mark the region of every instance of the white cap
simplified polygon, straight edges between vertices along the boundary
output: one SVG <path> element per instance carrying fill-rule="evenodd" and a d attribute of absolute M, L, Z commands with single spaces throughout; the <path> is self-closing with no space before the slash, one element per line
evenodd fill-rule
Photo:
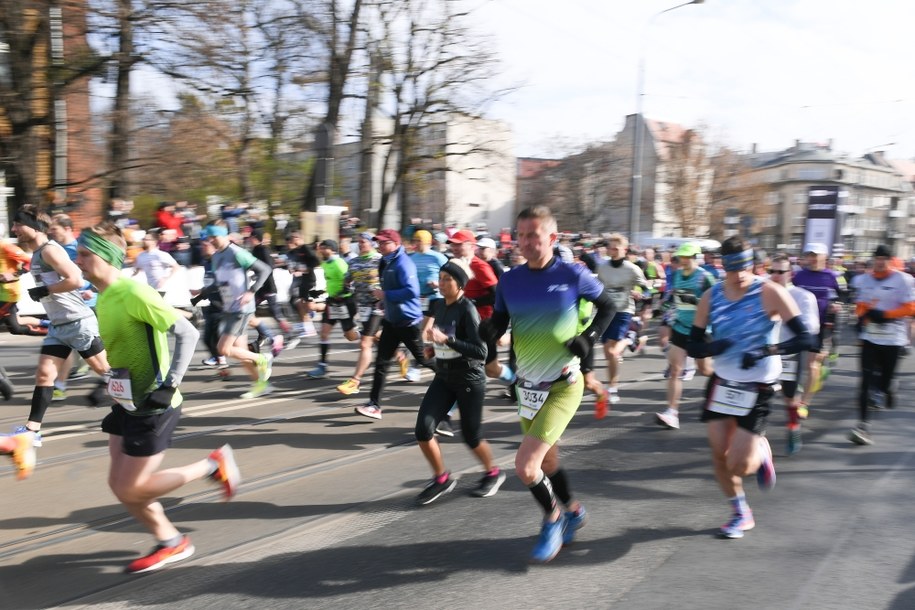
<path fill-rule="evenodd" d="M 482 248 L 496 248 L 496 244 L 494 240 L 487 237 L 485 237 L 477 240 L 477 247 Z"/>
<path fill-rule="evenodd" d="M 819 255 L 828 255 L 828 248 L 825 244 L 821 243 L 807 243 L 802 252 L 803 253 L 813 253 Z"/>

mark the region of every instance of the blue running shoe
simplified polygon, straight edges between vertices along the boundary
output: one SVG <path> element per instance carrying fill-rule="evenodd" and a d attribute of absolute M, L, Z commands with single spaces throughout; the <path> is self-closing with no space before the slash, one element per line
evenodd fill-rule
<path fill-rule="evenodd" d="M 583 505 L 580 506 L 577 512 L 567 511 L 565 515 L 567 523 L 563 537 L 563 545 L 568 545 L 573 543 L 577 530 L 585 525 L 587 518 L 587 513 Z"/>
<path fill-rule="evenodd" d="M 38 448 L 42 446 L 42 437 L 40 431 L 36 432 L 31 431 L 27 429 L 25 425 L 21 425 L 16 427 L 12 430 L 11 436 L 25 433 L 30 432 L 34 435 L 32 445 L 33 447 Z"/>
<path fill-rule="evenodd" d="M 739 539 L 744 536 L 744 532 L 751 529 L 755 526 L 752 511 L 748 511 L 744 513 L 734 513 L 729 521 L 721 527 L 718 533 L 718 537 L 728 539 Z"/>
<path fill-rule="evenodd" d="M 774 488 L 776 481 L 776 474 L 770 445 L 766 437 L 760 437 L 759 444 L 759 449 L 761 453 L 761 464 L 757 473 L 757 480 L 760 490 L 765 491 L 769 491 Z"/>
<path fill-rule="evenodd" d="M 561 513 L 559 519 L 555 522 L 551 522 L 545 521 L 542 526 L 538 541 L 532 553 L 530 560 L 533 563 L 545 563 L 551 561 L 558 553 L 562 546 L 567 523 L 566 515 Z"/>

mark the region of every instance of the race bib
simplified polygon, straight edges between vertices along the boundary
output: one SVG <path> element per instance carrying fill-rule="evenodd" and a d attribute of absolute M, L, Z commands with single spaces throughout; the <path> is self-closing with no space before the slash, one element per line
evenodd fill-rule
<path fill-rule="evenodd" d="M 424 312 L 428 311 L 429 305 L 430 300 L 428 296 L 423 297 L 422 295 L 419 299 L 420 303 L 421 310 Z"/>
<path fill-rule="evenodd" d="M 891 323 L 881 323 L 869 322 L 865 328 L 866 334 L 875 338 L 889 338 L 895 335 L 896 327 Z"/>
<path fill-rule="evenodd" d="M 749 414 L 757 402 L 758 392 L 758 383 L 742 383 L 719 379 L 714 385 L 708 406 L 708 410 L 718 413 L 740 417 Z"/>
<path fill-rule="evenodd" d="M 545 403 L 549 395 L 550 388 L 552 384 L 548 383 L 535 384 L 527 381 L 519 381 L 516 387 L 519 408 L 519 415 L 526 419 L 531 420 L 536 416 L 540 409 Z"/>
<path fill-rule="evenodd" d="M 677 290 L 674 295 L 674 301 L 677 309 L 681 311 L 693 311 L 697 309 L 698 300 L 695 295 L 688 291 L 681 291 Z"/>
<path fill-rule="evenodd" d="M 348 307 L 344 304 L 338 304 L 334 305 L 328 305 L 329 315 L 329 319 L 334 320 L 344 320 L 350 317 Z"/>
<path fill-rule="evenodd" d="M 435 357 L 438 359 L 450 360 L 460 358 L 461 354 L 452 348 L 445 344 L 434 344 Z"/>
<path fill-rule="evenodd" d="M 799 363 L 796 355 L 782 356 L 782 371 L 779 380 L 791 382 L 797 380 L 798 376 L 798 365 Z"/>
<path fill-rule="evenodd" d="M 362 323 L 367 322 L 370 318 L 372 314 L 372 306 L 360 306 L 357 311 L 358 320 Z"/>
<path fill-rule="evenodd" d="M 133 401 L 132 387 L 130 377 L 129 370 L 125 368 L 111 369 L 107 390 L 110 396 L 127 411 L 136 411 L 137 408 Z"/>

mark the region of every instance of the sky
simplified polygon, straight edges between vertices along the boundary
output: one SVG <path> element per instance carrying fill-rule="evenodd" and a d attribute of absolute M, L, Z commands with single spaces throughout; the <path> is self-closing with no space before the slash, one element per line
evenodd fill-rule
<path fill-rule="evenodd" d="M 502 63 L 501 84 L 519 84 L 520 88 L 490 108 L 490 115 L 512 125 L 517 156 L 557 157 L 586 143 L 609 140 L 622 128 L 625 115 L 636 113 L 639 63 L 644 60 L 643 112 L 645 117 L 703 129 L 712 143 L 747 151 L 755 143 L 760 151 L 774 151 L 791 147 L 795 141 L 833 143 L 833 150 L 856 156 L 883 149 L 890 158 L 915 159 L 915 56 L 912 52 L 911 27 L 915 20 L 915 3 L 901 0 L 711 0 L 660 13 L 683 2 L 669 0 L 467 0 L 476 7 L 475 19 L 493 38 Z"/>

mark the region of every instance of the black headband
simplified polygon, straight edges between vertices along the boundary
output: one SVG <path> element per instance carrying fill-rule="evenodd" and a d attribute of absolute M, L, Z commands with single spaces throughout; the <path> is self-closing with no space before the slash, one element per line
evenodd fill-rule
<path fill-rule="evenodd" d="M 463 289 L 466 284 L 469 280 L 468 274 L 458 265 L 451 261 L 447 261 L 440 269 L 440 271 L 447 273 L 452 276 L 462 289 Z"/>
<path fill-rule="evenodd" d="M 14 218 L 14 222 L 32 228 L 32 229 L 42 233 L 47 233 L 48 225 L 44 222 L 38 219 L 36 215 L 22 210 L 18 210 Z"/>

